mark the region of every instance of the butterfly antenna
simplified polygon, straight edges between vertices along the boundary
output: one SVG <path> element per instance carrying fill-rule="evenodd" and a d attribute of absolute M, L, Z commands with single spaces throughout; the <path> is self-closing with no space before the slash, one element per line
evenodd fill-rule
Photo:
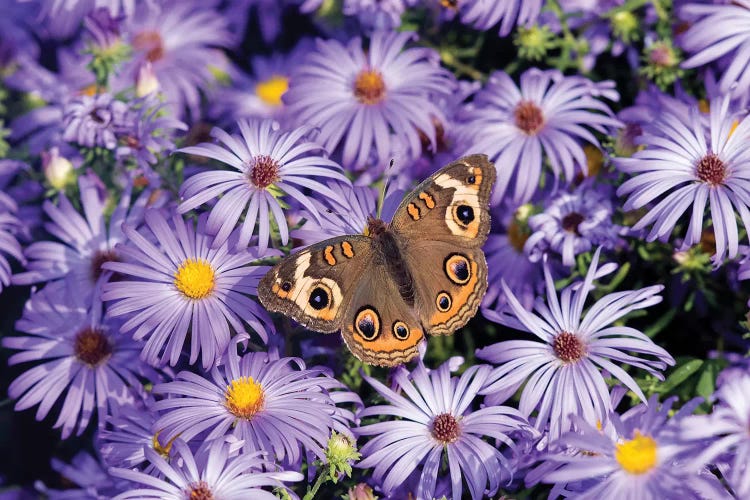
<path fill-rule="evenodd" d="M 392 158 L 389 163 L 389 165 L 386 170 L 385 176 L 385 180 L 383 184 L 383 187 L 379 195 L 376 214 L 378 219 L 381 219 L 381 216 L 388 185 L 391 176 L 389 174 L 394 165 L 394 159 Z"/>

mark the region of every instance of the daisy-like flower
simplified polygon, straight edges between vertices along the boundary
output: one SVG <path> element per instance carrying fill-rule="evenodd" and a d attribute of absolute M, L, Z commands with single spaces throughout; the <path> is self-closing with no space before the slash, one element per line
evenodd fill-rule
<path fill-rule="evenodd" d="M 725 93 L 731 92 L 739 96 L 747 93 L 750 88 L 750 65 L 746 64 L 750 57 L 750 0 L 736 0 L 730 3 L 726 2 L 711 4 L 690 3 L 681 7 L 678 11 L 680 17 L 694 21 L 691 27 L 678 38 L 682 48 L 693 55 L 681 63 L 684 68 L 695 68 L 717 61 L 723 70 L 719 83 L 721 91 Z"/>
<path fill-rule="evenodd" d="M 130 208 L 130 186 L 124 191 L 117 206 L 111 215 L 107 226 L 105 215 L 107 204 L 100 179 L 94 174 L 85 174 L 78 178 L 83 215 L 79 214 L 64 194 L 60 193 L 59 206 L 45 200 L 43 207 L 52 222 L 45 224 L 46 231 L 61 241 L 35 241 L 25 249 L 25 255 L 28 260 L 26 271 L 14 275 L 12 279 L 13 284 L 25 285 L 50 281 L 64 280 L 68 286 L 86 299 L 90 298 L 98 281 L 108 277 L 103 275 L 103 263 L 120 259 L 115 245 L 126 240 L 121 228 L 124 222 L 133 225 L 140 224 L 150 196 L 149 192 L 142 193 Z"/>
<path fill-rule="evenodd" d="M 436 147 L 435 121 L 445 123 L 445 117 L 435 101 L 438 97 L 449 95 L 456 85 L 450 74 L 439 66 L 439 53 L 427 48 L 411 48 L 404 50 L 404 45 L 415 35 L 405 32 L 374 32 L 367 52 L 363 51 L 361 39 L 355 38 L 345 45 L 335 40 L 317 40 L 317 50 L 309 54 L 306 61 L 298 70 L 290 88 L 284 98 L 291 116 L 295 116 L 299 122 L 320 128 L 319 141 L 332 153 L 339 147 L 344 168 L 361 169 L 370 164 L 386 165 L 393 154 L 396 136 L 400 147 L 405 147 L 405 154 L 417 158 L 423 149 L 420 137 L 425 137 L 432 150 Z"/>
<path fill-rule="evenodd" d="M 151 448 L 145 450 L 146 457 L 160 474 L 155 476 L 140 471 L 123 468 L 113 468 L 109 470 L 112 475 L 143 486 L 139 488 L 134 485 L 127 491 L 115 497 L 116 500 L 137 499 L 174 500 L 195 499 L 230 499 L 277 500 L 277 496 L 262 488 L 267 487 L 282 487 L 284 481 L 298 481 L 304 479 L 300 473 L 285 471 L 261 472 L 265 468 L 275 468 L 261 457 L 261 453 L 244 453 L 234 457 L 230 452 L 230 444 L 221 440 L 217 440 L 200 449 L 195 455 L 181 439 L 174 442 L 175 454 L 180 458 L 168 462 Z"/>
<path fill-rule="evenodd" d="M 192 117 L 199 117 L 201 94 L 215 78 L 211 72 L 222 60 L 219 48 L 226 47 L 232 40 L 225 18 L 208 5 L 177 0 L 167 0 L 163 2 L 141 2 L 123 28 L 123 37 L 134 49 L 133 61 L 121 70 L 122 74 L 138 75 L 139 69 L 149 63 L 160 88 L 166 96 L 168 104 L 174 109 L 176 117 L 181 117 L 186 107 Z"/>
<path fill-rule="evenodd" d="M 73 458 L 69 464 L 54 458 L 51 461 L 51 468 L 66 480 L 66 489 L 58 489 L 50 488 L 40 481 L 35 483 L 35 488 L 45 495 L 49 500 L 100 500 L 112 497 L 126 490 L 127 482 L 112 476 L 108 473 L 106 466 L 88 452 L 80 451 Z"/>
<path fill-rule="evenodd" d="M 731 498 L 714 475 L 706 470 L 695 470 L 685 465 L 688 452 L 695 454 L 695 449 L 686 448 L 676 436 L 676 430 L 681 420 L 691 413 L 697 405 L 697 401 L 688 403 L 670 418 L 669 413 L 677 397 L 671 398 L 660 404 L 655 394 L 646 405 L 639 405 L 622 416 L 612 412 L 610 418 L 615 430 L 615 434 L 605 433 L 576 415 L 572 416 L 578 431 L 564 434 L 555 444 L 554 449 L 564 449 L 568 446 L 569 453 L 548 454 L 541 481 L 556 484 L 555 489 L 564 495 L 582 499 L 621 498 L 634 499 L 696 498 Z"/>
<path fill-rule="evenodd" d="M 601 98 L 617 101 L 619 97 L 612 81 L 596 83 L 579 76 L 564 76 L 559 71 L 531 68 L 520 76 L 520 90 L 505 72 L 493 72 L 484 89 L 476 94 L 473 101 L 464 111 L 461 135 L 467 151 L 482 151 L 488 154 L 498 170 L 498 176 L 492 199 L 493 204 L 499 203 L 513 182 L 512 200 L 519 204 L 529 201 L 538 188 L 545 156 L 556 180 L 561 175 L 571 181 L 577 170 L 586 173 L 587 161 L 581 140 L 600 148 L 599 142 L 589 129 L 606 134 L 608 127 L 616 127 L 621 125 Z"/>
<path fill-rule="evenodd" d="M 451 2 L 445 1 L 441 3 L 447 8 L 457 10 L 463 23 L 471 25 L 480 30 L 488 30 L 500 22 L 499 34 L 504 37 L 508 35 L 514 26 L 519 25 L 530 26 L 536 22 L 544 2 L 543 0 L 457 0 Z"/>
<path fill-rule="evenodd" d="M 515 445 L 509 434 L 529 429 L 527 422 L 516 409 L 504 406 L 485 406 L 473 412 L 472 407 L 491 370 L 487 365 L 470 366 L 460 377 L 451 377 L 448 361 L 430 372 L 420 363 L 410 375 L 403 369 L 397 370 L 392 378 L 399 390 L 393 390 L 371 377 L 363 377 L 389 404 L 369 407 L 358 413 L 359 418 L 386 415 L 396 418 L 359 427 L 353 430 L 358 436 L 374 436 L 360 450 L 364 458 L 356 466 L 362 468 L 373 468 L 373 478 L 380 483 L 382 491 L 387 495 L 403 483 L 418 466 L 422 465 L 421 477 L 416 494 L 416 498 L 433 498 L 437 479 L 443 462 L 447 459 L 453 500 L 461 499 L 464 479 L 473 499 L 483 498 L 486 490 L 493 496 L 501 483 L 512 475 L 512 463 L 494 446 L 482 438 L 493 439 L 514 449 Z"/>
<path fill-rule="evenodd" d="M 682 421 L 680 434 L 683 439 L 700 444 L 700 451 L 691 458 L 691 464 L 697 469 L 705 465 L 727 461 L 728 466 L 720 468 L 727 481 L 732 487 L 737 498 L 750 498 L 750 466 L 748 461 L 750 456 L 750 402 L 747 397 L 750 392 L 750 374 L 739 373 L 724 382 L 715 395 L 717 402 L 710 415 L 690 416 Z"/>
<path fill-rule="evenodd" d="M 240 357 L 232 347 L 227 352 L 224 365 L 212 369 L 208 379 L 187 371 L 180 372 L 174 381 L 156 385 L 153 392 L 167 397 L 155 403 L 154 409 L 162 414 L 156 425 L 167 441 L 177 436 L 188 442 L 199 436 L 204 442 L 231 434 L 244 442 L 245 452 L 262 451 L 269 453 L 271 461 L 299 465 L 304 450 L 323 459 L 325 446 L 336 424 L 333 416 L 339 412 L 326 389 L 339 384 L 320 369 L 307 369 L 301 359 L 292 358 L 273 359 L 266 353 L 250 353 Z"/>
<path fill-rule="evenodd" d="M 207 369 L 215 364 L 227 348 L 233 331 L 245 336 L 245 322 L 266 342 L 268 338 L 265 324 L 270 324 L 267 312 L 249 296 L 255 295 L 258 282 L 268 267 L 249 265 L 261 257 L 256 248 L 234 251 L 234 238 L 218 246 L 213 245 L 213 238 L 205 234 L 206 216 L 199 217 L 197 227 L 176 215 L 168 221 L 159 210 L 146 212 L 144 229 L 140 232 L 128 224 L 122 228 L 131 244 L 117 247 L 122 262 L 107 262 L 103 268 L 120 274 L 121 278 L 104 286 L 102 296 L 104 301 L 118 301 L 108 307 L 108 315 L 125 317 L 122 332 L 131 332 L 135 340 L 147 339 L 141 356 L 152 365 L 178 362 L 190 331 L 190 364 L 194 364 L 201 353 L 203 367 Z"/>
<path fill-rule="evenodd" d="M 525 382 L 518 409 L 527 417 L 536 412 L 535 425 L 541 430 L 548 426 L 551 441 L 572 427 L 568 416 L 575 413 L 593 425 L 604 420 L 612 409 L 606 382 L 600 370 L 605 370 L 645 401 L 645 397 L 633 378 L 616 363 L 624 363 L 644 370 L 662 380 L 661 370 L 674 363 L 673 358 L 644 334 L 630 327 L 610 325 L 632 311 L 648 307 L 660 302 L 661 284 L 639 290 L 618 292 L 605 295 L 583 314 L 584 305 L 595 279 L 614 270 L 614 265 L 598 266 L 600 247 L 595 253 L 584 281 L 566 287 L 558 298 L 548 264 L 544 262 L 544 272 L 547 290 L 547 305 L 539 298 L 534 307 L 536 314 L 527 311 L 519 302 L 507 285 L 502 285 L 511 310 L 492 314 L 487 317 L 508 326 L 534 334 L 542 341 L 522 340 L 506 341 L 478 350 L 478 357 L 501 365 L 493 373 L 487 386 L 482 390 L 483 394 L 507 394 L 508 387 L 517 387 Z M 625 351 L 654 356 L 655 360 L 635 356 Z"/>
<path fill-rule="evenodd" d="M 77 290 L 68 288 L 62 282 L 46 287 L 33 295 L 26 304 L 22 318 L 16 324 L 16 329 L 29 335 L 4 337 L 1 342 L 4 347 L 19 351 L 9 358 L 10 365 L 27 362 L 37 362 L 35 366 L 23 373 L 11 383 L 7 394 L 18 401 L 14 409 L 21 411 L 38 404 L 37 421 L 45 418 L 55 403 L 65 395 L 58 419 L 53 428 L 61 427 L 63 440 L 75 432 L 79 435 L 86 429 L 95 411 L 101 426 L 107 415 L 117 414 L 122 405 L 132 405 L 137 401 L 133 388 L 140 386 L 139 376 L 155 381 L 161 378 L 157 372 L 138 360 L 139 344 L 118 334 L 119 324 L 100 319 L 100 303 L 95 303 L 93 307 L 86 305 Z"/>
<path fill-rule="evenodd" d="M 116 135 L 125 124 L 125 119 L 129 109 L 126 103 L 115 99 L 110 94 L 82 95 L 71 100 L 64 109 L 63 124 L 64 129 L 62 139 L 87 147 L 103 147 L 113 151 L 117 145 L 117 139 Z"/>
<path fill-rule="evenodd" d="M 543 213 L 532 215 L 527 221 L 532 234 L 528 237 L 524 248 L 533 261 L 538 261 L 546 251 L 551 250 L 561 255 L 563 264 L 570 267 L 574 264 L 576 255 L 587 252 L 594 246 L 601 246 L 605 248 L 612 248 L 621 240 L 618 236 L 624 228 L 612 223 L 613 208 L 608 185 L 593 186 L 591 182 L 585 182 L 571 192 L 562 192 L 550 200 Z"/>
<path fill-rule="evenodd" d="M 223 195 L 211 210 L 206 226 L 208 233 L 215 236 L 214 246 L 223 244 L 237 224 L 244 211 L 244 217 L 236 244 L 238 248 L 247 247 L 258 223 L 259 248 L 263 253 L 268 246 L 270 235 L 270 215 L 276 220 L 283 245 L 287 244 L 289 235 L 285 216 L 278 198 L 280 191 L 302 205 L 312 214 L 317 216 L 317 210 L 303 190 L 308 188 L 324 196 L 343 201 L 340 195 L 318 180 L 327 178 L 348 182 L 337 163 L 320 155 L 321 146 L 304 139 L 311 129 L 302 127 L 289 132 L 274 130 L 275 123 L 270 120 L 260 121 L 240 120 L 238 123 L 242 136 L 231 135 L 216 127 L 211 134 L 226 146 L 207 143 L 181 149 L 181 152 L 215 159 L 231 166 L 235 171 L 210 171 L 198 173 L 185 181 L 181 189 L 182 202 L 177 209 L 182 214 Z"/>
<path fill-rule="evenodd" d="M 716 244 L 716 252 L 712 260 L 718 267 L 725 257 L 733 258 L 738 255 L 739 245 L 735 209 L 746 228 L 750 227 L 750 189 L 745 180 L 750 173 L 750 150 L 746 146 L 750 138 L 750 118 L 735 118 L 729 109 L 729 98 L 711 100 L 709 125 L 702 123 L 697 107 L 693 109 L 688 123 L 666 111 L 655 125 L 660 132 L 646 131 L 640 138 L 640 143 L 648 147 L 634 153 L 631 158 L 615 158 L 615 165 L 621 170 L 634 176 L 618 188 L 617 195 L 629 195 L 623 209 L 632 211 L 653 202 L 657 203 L 632 228 L 636 231 L 652 225 L 646 240 L 668 239 L 683 214 L 692 206 L 692 211 L 681 249 L 686 249 L 699 242 L 702 234 L 706 203 L 710 202 L 711 216 Z"/>
<path fill-rule="evenodd" d="M 388 30 L 398 28 L 401 23 L 401 17 L 403 13 L 409 5 L 415 3 L 414 0 L 344 0 L 342 10 L 345 15 L 352 16 L 357 16 L 361 25 L 369 30 Z"/>

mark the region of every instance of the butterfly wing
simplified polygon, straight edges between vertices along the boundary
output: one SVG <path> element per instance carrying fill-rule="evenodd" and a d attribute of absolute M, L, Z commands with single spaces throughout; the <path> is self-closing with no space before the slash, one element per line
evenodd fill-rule
<path fill-rule="evenodd" d="M 448 242 L 463 248 L 477 248 L 482 246 L 486 239 L 490 229 L 489 200 L 496 176 L 495 168 L 486 155 L 470 155 L 454 161 L 431 176 L 415 188 L 402 202 L 397 209 L 390 225 L 391 230 L 403 240 L 416 241 L 428 239 Z"/>
<path fill-rule="evenodd" d="M 370 264 L 373 257 L 373 244 L 371 239 L 362 235 L 351 235 L 333 238 L 313 245 L 284 259 L 271 269 L 260 282 L 258 288 L 258 297 L 266 309 L 288 315 L 304 326 L 313 330 L 328 333 L 340 330 L 344 311 L 354 295 L 364 271 Z"/>
<path fill-rule="evenodd" d="M 485 242 L 490 229 L 489 200 L 496 176 L 495 168 L 486 155 L 471 155 L 454 161 L 428 178 L 403 200 L 394 217 L 391 228 L 399 243 L 403 258 L 414 282 L 416 312 L 425 331 L 434 335 L 447 335 L 462 327 L 475 315 L 487 288 L 487 265 L 481 246 Z"/>

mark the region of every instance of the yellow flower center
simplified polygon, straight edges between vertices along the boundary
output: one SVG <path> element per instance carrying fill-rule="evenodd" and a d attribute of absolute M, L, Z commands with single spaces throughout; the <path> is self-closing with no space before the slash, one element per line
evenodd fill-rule
<path fill-rule="evenodd" d="M 615 457 L 622 469 L 629 473 L 639 475 L 647 472 L 653 468 L 657 462 L 657 445 L 654 439 L 648 436 L 643 436 L 639 431 L 635 431 L 634 438 L 616 445 Z"/>
<path fill-rule="evenodd" d="M 511 245 L 519 254 L 523 252 L 524 245 L 529 236 L 528 232 L 526 232 L 522 229 L 520 224 L 515 220 L 511 222 L 508 228 L 507 233 L 508 240 Z"/>
<path fill-rule="evenodd" d="M 164 445 L 162 445 L 158 438 L 160 431 L 157 431 L 152 437 L 152 448 L 163 457 L 167 459 L 169 456 L 173 442 L 179 436 L 175 436 L 171 439 Z"/>
<path fill-rule="evenodd" d="M 283 76 L 276 75 L 264 81 L 258 83 L 255 87 L 255 94 L 265 103 L 272 106 L 280 106 L 282 103 L 282 96 L 285 94 L 289 87 L 289 79 Z"/>
<path fill-rule="evenodd" d="M 249 420 L 259 411 L 263 408 L 265 398 L 262 386 L 251 377 L 241 377 L 232 381 L 227 387 L 225 393 L 225 405 L 229 411 L 237 417 Z"/>
<path fill-rule="evenodd" d="M 379 103 L 384 99 L 386 90 L 384 81 L 380 72 L 373 70 L 362 70 L 357 76 L 354 86 L 354 93 L 357 99 L 362 103 L 367 105 L 371 105 Z"/>
<path fill-rule="evenodd" d="M 214 270 L 207 261 L 200 259 L 195 259 L 187 258 L 180 266 L 175 274 L 174 284 L 178 290 L 191 299 L 202 299 L 209 295 L 213 290 L 215 285 L 215 275 Z"/>

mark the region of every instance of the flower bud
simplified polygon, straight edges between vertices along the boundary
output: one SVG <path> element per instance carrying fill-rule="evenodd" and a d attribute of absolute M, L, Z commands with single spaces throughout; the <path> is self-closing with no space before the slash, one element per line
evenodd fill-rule
<path fill-rule="evenodd" d="M 75 176 L 73 173 L 74 168 L 72 163 L 66 158 L 60 155 L 58 147 L 53 147 L 47 152 L 42 152 L 42 166 L 43 172 L 48 183 L 56 190 L 62 190 L 67 186 L 71 184 L 75 181 Z"/>

